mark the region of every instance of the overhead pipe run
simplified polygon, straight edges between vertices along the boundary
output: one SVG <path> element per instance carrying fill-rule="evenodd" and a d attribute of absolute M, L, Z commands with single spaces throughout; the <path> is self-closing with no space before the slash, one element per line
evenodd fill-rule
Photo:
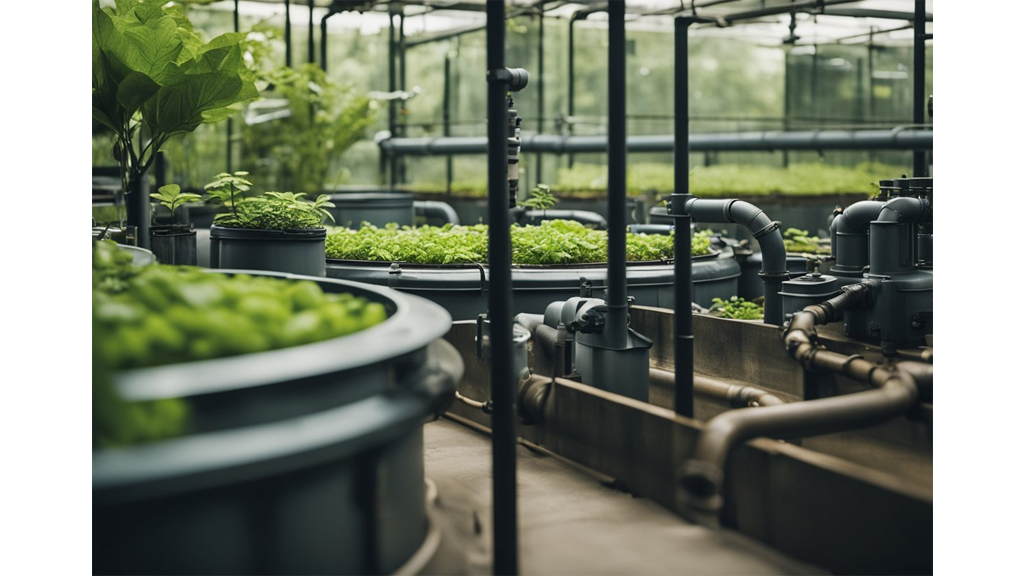
<path fill-rule="evenodd" d="M 714 200 L 710 199 L 691 199 L 685 203 L 685 212 L 696 222 L 729 223 L 737 223 L 747 228 L 758 243 L 763 257 L 761 271 L 759 275 L 764 283 L 765 305 L 764 322 L 779 325 L 783 323 L 783 309 L 780 293 L 783 283 L 791 277 L 787 267 L 785 246 L 779 227 L 779 222 L 771 220 L 762 210 L 747 202 L 735 199 Z"/>
<path fill-rule="evenodd" d="M 897 128 L 889 130 L 759 131 L 751 132 L 694 134 L 689 136 L 689 151 L 763 151 L 768 152 L 786 150 L 931 150 L 933 141 L 933 130 L 925 130 Z M 487 149 L 487 137 L 436 137 L 432 138 L 383 138 L 378 142 L 384 155 L 393 156 L 409 155 L 414 156 L 485 154 Z M 577 153 L 602 153 L 608 150 L 608 138 L 604 136 L 564 136 L 544 134 L 522 135 L 521 147 L 523 152 L 564 154 Z M 629 152 L 673 152 L 675 144 L 675 135 L 633 135 L 626 138 L 626 147 Z"/>

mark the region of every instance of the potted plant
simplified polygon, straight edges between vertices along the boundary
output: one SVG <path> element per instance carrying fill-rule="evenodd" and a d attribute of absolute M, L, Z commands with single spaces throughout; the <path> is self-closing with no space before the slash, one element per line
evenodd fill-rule
<path fill-rule="evenodd" d="M 150 205 L 148 196 L 143 195 L 146 173 L 164 144 L 172 137 L 194 131 L 201 124 L 223 120 L 241 110 L 241 105 L 259 96 L 246 65 L 241 44 L 245 33 L 226 33 L 204 44 L 179 5 L 161 0 L 141 0 L 137 2 L 94 1 L 92 13 L 92 107 L 94 120 L 114 133 L 113 155 L 118 165 L 122 190 L 127 196 L 129 224 L 139 228 L 139 240 L 144 246 L 149 244 Z"/>
<path fill-rule="evenodd" d="M 175 223 L 176 211 L 185 204 L 200 201 L 202 196 L 192 193 L 182 193 L 178 184 L 169 184 L 159 188 L 157 192 L 149 195 L 170 211 L 171 224 L 162 226 L 156 226 L 152 228 L 151 248 L 159 262 L 166 264 L 185 265 L 197 265 L 197 254 L 196 233 L 191 224 Z"/>
<path fill-rule="evenodd" d="M 334 220 L 328 209 L 334 206 L 327 195 L 320 194 L 314 201 L 305 200 L 305 193 L 279 192 L 270 191 L 256 197 L 240 198 L 236 195 L 248 190 L 252 184 L 244 178 L 246 171 L 233 174 L 222 173 L 206 187 L 210 198 L 228 207 L 229 211 L 217 215 L 211 228 L 211 242 L 210 265 L 214 268 L 268 270 L 315 276 L 326 276 L 325 255 L 326 229 L 323 225 L 324 220 Z"/>

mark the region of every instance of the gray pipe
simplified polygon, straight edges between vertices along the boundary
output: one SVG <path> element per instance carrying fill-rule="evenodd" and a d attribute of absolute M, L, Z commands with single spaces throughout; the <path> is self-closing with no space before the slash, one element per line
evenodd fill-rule
<path fill-rule="evenodd" d="M 447 224 L 460 225 L 460 220 L 458 215 L 452 206 L 445 202 L 437 201 L 414 201 L 414 207 L 415 215 L 427 218 L 433 217 L 444 220 Z"/>
<path fill-rule="evenodd" d="M 835 264 L 832 268 L 835 272 L 840 272 L 860 276 L 869 265 L 869 225 L 871 221 L 876 220 L 885 203 L 878 201 L 868 200 L 855 203 L 844 210 L 834 218 L 830 226 L 831 243 Z"/>
<path fill-rule="evenodd" d="M 878 214 L 877 221 L 886 222 L 893 222 L 906 224 L 918 222 L 923 219 L 926 213 L 928 204 L 926 199 L 914 197 L 898 197 L 885 202 Z"/>
<path fill-rule="evenodd" d="M 758 131 L 752 132 L 691 134 L 689 139 L 691 151 L 766 151 L 789 150 L 931 150 L 934 131 L 895 128 L 891 130 Z M 487 137 L 448 137 L 429 138 L 387 138 L 378 142 L 384 155 L 415 155 L 484 154 L 487 149 Z M 602 135 L 592 136 L 564 136 L 544 134 L 522 135 L 521 152 L 564 153 L 602 153 L 607 151 L 607 137 Z M 672 152 L 674 144 L 674 135 L 635 135 L 627 137 L 627 150 L 631 152 Z"/>
<path fill-rule="evenodd" d="M 607 222 L 605 218 L 598 213 L 592 211 L 574 210 L 527 210 L 518 214 L 518 221 L 523 224 L 534 224 L 546 220 L 554 220 L 558 219 L 575 221 L 586 225 L 590 225 L 599 230 L 607 230 Z"/>
<path fill-rule="evenodd" d="M 628 227 L 628 231 L 632 233 L 643 234 L 647 234 L 670 235 L 674 229 L 674 225 L 662 224 L 635 224 Z"/>
<path fill-rule="evenodd" d="M 691 199 L 685 204 L 685 209 L 694 222 L 737 223 L 747 228 L 760 246 L 763 258 L 761 271 L 759 275 L 764 283 L 765 303 L 765 315 L 764 322 L 779 325 L 783 323 L 783 312 L 779 293 L 783 282 L 789 279 L 790 275 L 786 263 L 786 252 L 778 222 L 772 221 L 762 210 L 747 202 L 734 199 L 715 200 L 707 199 Z"/>
<path fill-rule="evenodd" d="M 755 387 L 732 384 L 716 379 L 694 374 L 694 392 L 699 395 L 725 401 L 735 408 L 759 406 L 764 407 L 785 404 L 783 400 L 768 391 Z M 675 387 L 675 372 L 654 368 L 649 369 L 649 381 L 671 388 Z"/>
<path fill-rule="evenodd" d="M 804 437 L 855 429 L 883 422 L 903 414 L 918 404 L 918 392 L 914 379 L 905 371 L 886 372 L 878 370 L 874 379 L 880 384 L 878 389 L 841 396 L 755 409 L 739 409 L 723 413 L 708 421 L 699 438 L 692 458 L 684 464 L 681 482 L 686 492 L 688 506 L 696 513 L 695 519 L 715 523 L 723 503 L 722 490 L 727 459 L 733 447 L 744 441 L 763 436 L 779 438 Z"/>

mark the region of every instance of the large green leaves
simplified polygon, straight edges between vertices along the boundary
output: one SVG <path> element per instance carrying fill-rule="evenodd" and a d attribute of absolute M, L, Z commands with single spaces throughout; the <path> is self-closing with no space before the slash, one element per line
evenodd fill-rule
<path fill-rule="evenodd" d="M 163 142 L 172 135 L 193 131 L 201 123 L 222 120 L 237 112 L 242 104 L 259 97 L 255 85 L 246 79 L 249 75 L 242 57 L 241 45 L 246 35 L 239 33 L 223 34 L 204 45 L 180 9 L 161 0 L 116 0 L 114 7 L 101 8 L 98 0 L 93 1 L 93 117 L 116 132 L 119 142 L 130 143 L 140 116 L 154 145 L 136 158 L 117 158 L 132 174 L 141 175 Z M 124 165 L 133 160 L 136 165 Z"/>

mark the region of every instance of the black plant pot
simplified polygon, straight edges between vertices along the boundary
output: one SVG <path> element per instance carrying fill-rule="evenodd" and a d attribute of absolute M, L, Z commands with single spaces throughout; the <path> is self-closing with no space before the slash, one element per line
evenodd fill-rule
<path fill-rule="evenodd" d="M 326 229 L 274 230 L 263 230 L 221 227 L 215 224 L 210 228 L 210 268 L 277 271 L 312 276 L 326 276 L 325 246 Z"/>
<path fill-rule="evenodd" d="M 152 226 L 151 231 L 151 249 L 160 263 L 176 265 L 197 265 L 197 240 L 195 231 L 190 224 L 177 224 L 164 226 Z"/>

